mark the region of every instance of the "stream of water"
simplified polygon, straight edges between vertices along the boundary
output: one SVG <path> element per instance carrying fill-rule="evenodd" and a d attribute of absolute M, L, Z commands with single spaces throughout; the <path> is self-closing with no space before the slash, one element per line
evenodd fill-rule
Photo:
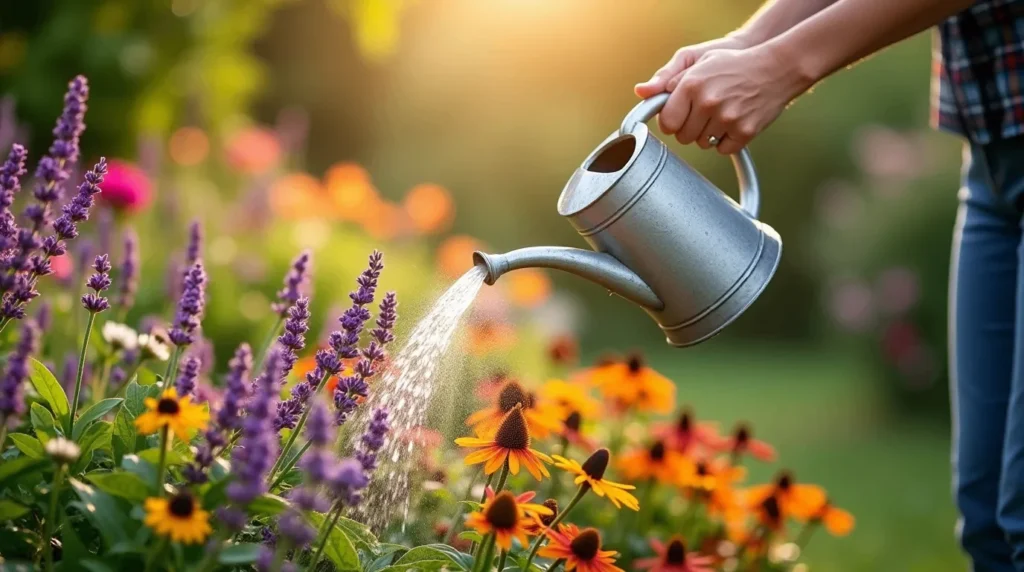
<path fill-rule="evenodd" d="M 379 465 L 374 474 L 374 483 L 368 488 L 361 506 L 361 519 L 374 530 L 380 530 L 401 510 L 403 526 L 409 511 L 409 475 L 413 468 L 415 442 L 406 438 L 410 432 L 424 424 L 428 407 L 437 385 L 439 369 L 463 315 L 476 297 L 487 273 L 482 266 L 475 266 L 454 283 L 437 301 L 411 332 L 405 345 L 393 359 L 392 366 L 384 376 L 374 383 L 368 402 L 361 406 L 356 427 L 364 427 L 371 411 L 382 406 L 389 408 L 390 433 L 378 457 Z M 353 437 L 358 440 L 360 431 Z"/>

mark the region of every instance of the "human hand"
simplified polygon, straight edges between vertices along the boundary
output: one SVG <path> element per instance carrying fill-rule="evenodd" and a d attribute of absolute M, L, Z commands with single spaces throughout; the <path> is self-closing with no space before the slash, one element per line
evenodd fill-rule
<path fill-rule="evenodd" d="M 744 49 L 752 44 L 739 35 L 732 35 L 705 42 L 680 48 L 664 66 L 655 72 L 651 79 L 636 85 L 634 89 L 637 96 L 645 99 L 667 91 L 671 91 L 670 82 L 673 87 L 678 81 L 684 71 L 696 64 L 703 55 L 713 50 L 724 49 Z"/>
<path fill-rule="evenodd" d="M 721 154 L 733 154 L 739 151 L 778 117 L 792 99 L 811 87 L 813 82 L 798 67 L 797 58 L 785 58 L 766 45 L 756 47 L 742 50 L 728 50 L 718 49 L 707 52 L 693 65 L 665 87 L 673 93 L 659 114 L 658 123 L 663 133 L 672 134 L 683 144 L 696 143 L 704 149 L 712 147 L 711 138 L 717 139 L 717 148 Z"/>

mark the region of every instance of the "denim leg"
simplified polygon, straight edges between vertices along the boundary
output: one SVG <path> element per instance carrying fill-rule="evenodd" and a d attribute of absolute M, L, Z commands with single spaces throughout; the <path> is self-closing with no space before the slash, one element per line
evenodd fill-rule
<path fill-rule="evenodd" d="M 998 521 L 1012 549 L 1013 563 L 1017 570 L 1024 572 L 1024 262 L 1024 244 L 1019 243 L 1017 249 L 1016 302 L 1004 310 L 1007 316 L 1013 319 L 1016 333 L 1014 347 L 1014 364 L 1012 372 L 1002 460 L 1002 470 L 998 512 Z M 1022 208 L 1024 204 L 1024 139 L 1018 138 L 987 145 L 985 151 L 996 192 L 1003 198 L 1007 209 L 1011 210 L 1018 229 L 1022 226 Z"/>
<path fill-rule="evenodd" d="M 982 149 L 972 148 L 969 156 L 965 149 L 964 183 L 960 191 L 960 204 L 953 243 L 950 292 L 951 393 L 953 424 L 953 472 L 956 503 L 960 513 L 958 537 L 976 572 L 1012 572 L 1011 549 L 997 519 L 1003 447 L 1013 365 L 1015 300 L 1017 295 L 1017 251 L 1021 236 L 1018 219 L 1006 210 L 1005 203 L 996 194 Z"/>

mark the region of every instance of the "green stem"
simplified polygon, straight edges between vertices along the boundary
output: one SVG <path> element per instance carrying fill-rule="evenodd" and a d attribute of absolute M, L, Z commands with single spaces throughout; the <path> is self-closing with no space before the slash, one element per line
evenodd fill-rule
<path fill-rule="evenodd" d="M 804 526 L 795 542 L 795 543 L 802 551 L 819 526 L 819 521 L 814 521 L 812 520 Z"/>
<path fill-rule="evenodd" d="M 458 503 L 458 510 L 456 514 L 453 518 L 450 527 L 443 540 L 443 544 L 451 544 L 459 528 L 460 522 L 464 512 L 465 505 L 462 503 Z M 472 489 L 478 477 L 479 477 L 483 469 L 479 469 L 471 478 L 463 498 L 470 499 Z"/>
<path fill-rule="evenodd" d="M 94 380 L 93 399 L 95 401 L 102 400 L 105 396 L 107 389 L 109 376 L 113 362 L 113 354 L 111 354 L 102 358 L 99 376 Z"/>
<path fill-rule="evenodd" d="M 495 492 L 496 494 L 502 491 L 506 483 L 510 468 L 508 459 L 506 459 L 501 472 Z"/>
<path fill-rule="evenodd" d="M 165 390 L 173 386 L 174 382 L 173 376 L 175 375 L 177 366 L 181 352 L 181 347 L 176 345 L 169 360 L 164 377 L 163 389 Z"/>
<path fill-rule="evenodd" d="M 82 347 L 79 359 L 75 388 L 70 412 L 69 423 L 69 435 L 73 433 L 74 422 L 79 402 L 81 389 L 84 373 L 84 368 L 86 356 L 92 328 L 97 314 L 90 311 Z"/>
<path fill-rule="evenodd" d="M 159 558 L 163 553 L 167 545 L 167 537 L 161 536 L 158 542 L 154 546 L 152 550 L 146 559 L 145 570 L 147 572 L 153 569 L 154 565 L 161 559 Z"/>
<path fill-rule="evenodd" d="M 487 572 L 490 568 L 490 563 L 493 558 L 495 542 L 495 534 L 492 532 L 485 538 L 481 546 L 480 555 L 474 560 L 473 572 Z"/>
<path fill-rule="evenodd" d="M 8 430 L 7 425 L 7 419 L 5 415 L 3 418 L 0 418 L 0 452 L 3 451 L 6 438 Z"/>
<path fill-rule="evenodd" d="M 50 494 L 51 498 L 48 512 L 44 527 L 43 538 L 44 560 L 46 564 L 46 570 L 50 571 L 54 570 L 52 544 L 52 536 L 55 529 L 55 523 L 57 516 L 57 509 L 59 492 L 63 479 L 65 466 L 61 463 L 57 468 L 54 474 L 53 482 Z"/>
<path fill-rule="evenodd" d="M 5 319 L 0 320 L 0 333 L 4 332 L 3 331 L 6 327 L 11 321 L 11 319 L 7 318 L 3 318 Z"/>
<path fill-rule="evenodd" d="M 260 371 L 270 348 L 285 320 L 284 316 L 278 318 L 273 327 L 269 332 L 262 345 L 258 355 L 258 359 L 252 371 L 256 372 Z"/>
<path fill-rule="evenodd" d="M 166 468 L 166 456 L 171 434 L 170 427 L 165 425 L 161 430 L 161 439 L 159 459 L 156 475 L 156 487 L 158 496 L 164 496 L 164 489 L 163 485 Z"/>
<path fill-rule="evenodd" d="M 311 443 L 307 441 L 307 442 L 303 444 L 297 455 L 296 455 L 282 466 L 277 477 L 270 486 L 271 491 L 281 483 L 289 472 L 301 457 L 310 447 Z"/>
<path fill-rule="evenodd" d="M 560 473 L 555 473 L 551 479 L 551 485 L 549 489 L 548 498 L 556 499 L 560 496 L 562 481 Z M 561 438 L 559 456 L 565 457 L 568 449 L 568 439 L 564 437 Z"/>
<path fill-rule="evenodd" d="M 547 568 L 547 572 L 552 572 L 563 565 L 566 561 L 563 559 L 559 559 L 555 561 Z"/>
<path fill-rule="evenodd" d="M 649 517 L 653 514 L 652 510 L 647 509 L 650 503 L 651 497 L 655 488 L 655 482 L 653 478 L 647 481 L 644 492 L 640 501 L 640 510 L 637 514 L 637 519 L 638 523 L 636 531 L 645 531 Z M 691 513 L 687 518 L 685 526 L 689 526 L 689 521 L 695 513 Z M 691 506 L 696 507 L 696 502 L 691 499 Z"/>
<path fill-rule="evenodd" d="M 501 550 L 499 559 L 497 567 L 498 572 L 502 572 L 504 569 L 508 554 L 508 551 L 504 550 Z"/>
<path fill-rule="evenodd" d="M 273 478 L 283 463 L 299 435 L 305 424 L 310 411 L 313 408 L 306 406 L 295 427 L 290 434 L 288 440 L 282 449 L 280 454 L 269 474 L 269 477 Z M 319 381 L 312 396 L 308 403 L 312 404 L 318 395 L 327 384 L 327 380 L 331 374 L 324 374 Z"/>
<path fill-rule="evenodd" d="M 333 514 L 329 520 L 325 521 L 324 527 L 319 533 L 320 540 L 312 559 L 308 570 L 315 570 L 319 562 L 322 557 L 332 529 L 340 518 L 343 511 L 343 506 L 340 501 L 335 503 L 332 509 Z"/>
<path fill-rule="evenodd" d="M 486 500 L 486 490 L 491 484 L 494 478 L 494 473 L 491 473 L 488 477 L 485 483 L 484 490 L 479 501 L 482 505 Z"/>
<path fill-rule="evenodd" d="M 583 483 L 579 488 L 577 493 L 566 506 L 563 510 L 560 511 L 553 520 L 537 537 L 532 546 L 527 560 L 524 566 L 524 570 L 529 570 L 531 564 L 540 548 L 541 544 L 546 538 L 546 532 L 552 529 L 561 522 L 589 491 L 590 487 L 587 483 Z"/>

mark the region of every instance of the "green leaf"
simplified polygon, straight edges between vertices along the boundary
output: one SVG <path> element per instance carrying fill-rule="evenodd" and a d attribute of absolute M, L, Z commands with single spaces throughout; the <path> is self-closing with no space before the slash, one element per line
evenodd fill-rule
<path fill-rule="evenodd" d="M 0 572 L 33 572 L 35 569 L 31 562 L 3 561 L 5 562 L 0 562 Z"/>
<path fill-rule="evenodd" d="M 335 525 L 329 532 L 327 543 L 324 552 L 340 571 L 360 570 L 358 553 L 351 540 L 342 528 Z M 313 512 L 306 514 L 316 530 L 322 530 L 326 515 L 320 513 Z"/>
<path fill-rule="evenodd" d="M 3 521 L 15 519 L 25 514 L 30 511 L 30 508 L 8 499 L 0 499 L 0 521 Z"/>
<path fill-rule="evenodd" d="M 159 447 L 156 447 L 139 452 L 138 457 L 154 465 L 158 465 L 159 463 L 160 452 Z M 168 466 L 184 464 L 186 460 L 179 452 L 171 449 L 166 452 L 165 461 L 166 465 Z"/>
<path fill-rule="evenodd" d="M 85 476 L 97 488 L 108 493 L 141 504 L 149 495 L 149 485 L 136 474 L 124 471 L 125 472 L 99 473 L 90 473 Z"/>
<path fill-rule="evenodd" d="M 157 385 L 141 386 L 137 383 L 131 383 L 126 390 L 126 395 L 125 404 L 129 412 L 133 417 L 137 417 L 146 410 L 145 403 L 145 399 L 151 397 L 155 398 L 160 394 L 160 389 Z"/>
<path fill-rule="evenodd" d="M 49 410 L 38 402 L 33 402 L 30 408 L 30 420 L 37 437 L 40 442 L 44 444 L 62 432 L 57 429 L 55 419 Z"/>
<path fill-rule="evenodd" d="M 93 424 L 83 434 L 78 443 L 81 449 L 81 455 L 78 461 L 74 464 L 73 470 L 76 472 L 80 471 L 87 467 L 93 456 L 94 452 L 104 450 L 111 450 L 112 423 L 101 421 Z"/>
<path fill-rule="evenodd" d="M 67 429 L 70 410 L 68 399 L 62 387 L 50 371 L 44 365 L 34 358 L 30 358 L 29 381 L 41 398 L 47 402 L 55 416 L 61 420 L 63 426 Z"/>
<path fill-rule="evenodd" d="M 155 373 L 146 368 L 139 369 L 135 378 L 138 384 L 142 386 L 154 386 L 159 379 Z"/>
<path fill-rule="evenodd" d="M 43 447 L 39 440 L 29 435 L 21 433 L 13 433 L 8 436 L 14 443 L 18 450 L 28 457 L 35 459 L 42 459 L 46 456 Z"/>
<path fill-rule="evenodd" d="M 124 400 L 120 398 L 109 398 L 98 402 L 93 405 L 82 414 L 76 421 L 72 434 L 72 438 L 77 441 L 82 432 L 94 422 L 98 420 Z"/>
<path fill-rule="evenodd" d="M 70 523 L 66 523 L 62 528 L 61 534 L 62 546 L 61 572 L 69 572 L 81 569 L 83 560 L 93 555 L 91 555 L 75 529 Z"/>
<path fill-rule="evenodd" d="M 4 488 L 7 482 L 21 476 L 43 467 L 48 462 L 41 459 L 26 456 L 0 463 L 0 488 Z"/>
<path fill-rule="evenodd" d="M 343 529 L 349 538 L 357 548 L 372 552 L 376 550 L 379 544 L 377 539 L 367 526 L 361 523 L 341 516 L 337 522 L 336 526 Z"/>
<path fill-rule="evenodd" d="M 482 536 L 478 532 L 472 531 L 464 531 L 458 534 L 458 538 L 469 541 L 479 543 L 482 541 Z"/>
<path fill-rule="evenodd" d="M 232 565 L 247 564 L 255 562 L 261 551 L 262 545 L 253 543 L 239 543 L 229 545 L 222 549 L 218 557 L 218 563 L 225 565 Z"/>
<path fill-rule="evenodd" d="M 136 417 L 128 411 L 127 403 L 119 409 L 115 418 L 112 442 L 115 463 L 120 464 L 123 457 L 127 454 L 136 452 L 135 446 L 137 434 L 134 422 Z"/>
<path fill-rule="evenodd" d="M 475 501 L 463 500 L 458 502 L 459 504 L 467 506 L 470 512 L 474 512 L 479 511 L 483 504 Z"/>
<path fill-rule="evenodd" d="M 251 513 L 261 514 L 269 516 L 273 516 L 279 514 L 290 506 L 287 500 L 279 496 L 271 494 L 264 494 L 250 502 L 248 509 Z"/>
<path fill-rule="evenodd" d="M 121 542 L 130 543 L 133 528 L 132 523 L 127 516 L 129 512 L 127 506 L 101 490 L 96 489 L 72 477 L 68 482 L 80 501 L 71 504 L 79 509 L 100 534 L 105 544 L 109 547 Z"/>
<path fill-rule="evenodd" d="M 116 569 L 101 561 L 94 559 L 81 560 L 80 565 L 91 572 L 115 572 Z"/>
<path fill-rule="evenodd" d="M 153 465 L 141 459 L 137 455 L 131 454 L 125 455 L 120 464 L 121 467 L 127 471 L 136 475 L 146 483 L 156 482 L 156 467 Z"/>
<path fill-rule="evenodd" d="M 205 509 L 210 510 L 222 505 L 226 502 L 226 488 L 232 479 L 224 478 L 212 482 L 201 489 L 202 499 L 202 505 Z"/>
<path fill-rule="evenodd" d="M 452 564 L 450 560 L 424 560 L 409 564 L 397 564 L 381 569 L 380 572 L 440 572 L 452 570 Z M 456 570 L 466 570 L 461 567 Z"/>
<path fill-rule="evenodd" d="M 404 564 L 417 563 L 425 561 L 447 560 L 449 567 L 453 564 L 460 567 L 460 570 L 468 569 L 473 563 L 473 559 L 471 555 L 462 553 L 447 545 L 441 544 L 433 544 L 413 548 L 399 559 L 395 564 Z"/>

